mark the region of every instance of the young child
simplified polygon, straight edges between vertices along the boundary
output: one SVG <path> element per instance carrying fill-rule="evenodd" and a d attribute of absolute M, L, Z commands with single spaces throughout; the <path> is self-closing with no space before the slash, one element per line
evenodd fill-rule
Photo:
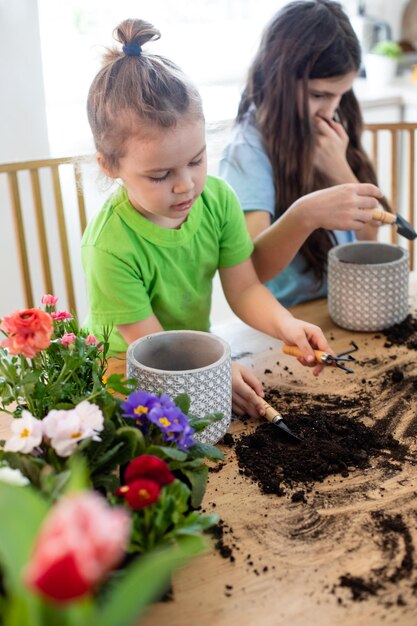
<path fill-rule="evenodd" d="M 189 329 L 208 331 L 213 277 L 218 268 L 227 300 L 233 311 L 246 323 L 289 344 L 295 344 L 303 351 L 302 364 L 314 364 L 313 348 L 331 351 L 322 332 L 317 326 L 295 319 L 258 280 L 250 258 L 253 247 L 246 229 L 242 211 L 232 190 L 223 180 L 207 176 L 204 120 L 200 95 L 180 70 L 168 59 L 142 51 L 145 43 L 161 36 L 149 22 L 131 19 L 123 22 L 115 29 L 115 39 L 122 43 L 122 51 L 112 50 L 106 53 L 104 66 L 94 79 L 88 95 L 88 115 L 96 146 L 98 164 L 107 176 L 121 181 L 121 185 L 89 223 L 82 241 L 82 258 L 89 298 L 89 328 L 96 336 L 102 334 L 103 327 L 114 325 L 110 340 L 112 354 L 125 351 L 128 344 L 142 336 L 164 330 Z M 236 414 L 262 415 L 262 384 L 246 369 L 235 364 L 233 370 L 233 409 Z"/>
<path fill-rule="evenodd" d="M 378 223 L 372 220 L 372 210 L 380 203 L 388 208 L 378 187 L 375 172 L 361 144 L 362 116 L 352 86 L 360 66 L 360 45 L 347 16 L 339 3 L 326 0 L 291 1 L 277 13 L 266 27 L 250 69 L 239 107 L 236 124 L 220 165 L 220 175 L 228 181 L 238 195 L 255 248 L 252 258 L 259 277 L 283 305 L 292 306 L 303 301 L 327 296 L 327 253 L 332 246 L 360 239 L 376 239 Z"/>

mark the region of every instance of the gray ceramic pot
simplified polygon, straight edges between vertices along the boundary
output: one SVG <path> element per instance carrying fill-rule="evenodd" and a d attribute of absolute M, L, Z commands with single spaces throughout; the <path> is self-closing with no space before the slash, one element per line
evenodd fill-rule
<path fill-rule="evenodd" d="M 331 249 L 328 256 L 328 306 L 330 316 L 335 323 L 343 328 L 358 331 L 379 331 L 403 321 L 408 313 L 408 292 L 409 262 L 407 250 L 395 245 L 376 242 L 358 242 L 337 246 Z"/>
<path fill-rule="evenodd" d="M 210 413 L 220 412 L 224 415 L 223 419 L 210 425 L 195 437 L 201 442 L 214 444 L 220 440 L 228 429 L 231 419 L 232 384 L 230 347 L 223 339 L 206 332 L 182 330 L 151 334 L 137 340 L 127 348 L 127 377 L 137 379 L 137 388 L 154 394 L 161 390 L 174 398 L 181 393 L 187 393 L 191 399 L 190 413 L 200 418 Z"/>

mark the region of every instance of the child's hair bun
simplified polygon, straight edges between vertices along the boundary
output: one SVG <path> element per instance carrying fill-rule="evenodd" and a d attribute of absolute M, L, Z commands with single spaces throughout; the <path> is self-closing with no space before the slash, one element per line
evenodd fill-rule
<path fill-rule="evenodd" d="M 123 44 L 123 53 L 128 56 L 140 56 L 142 50 L 142 46 L 149 41 L 160 39 L 160 31 L 147 21 L 136 19 L 127 19 L 122 22 L 114 29 L 113 34 L 114 39 L 122 44 Z"/>

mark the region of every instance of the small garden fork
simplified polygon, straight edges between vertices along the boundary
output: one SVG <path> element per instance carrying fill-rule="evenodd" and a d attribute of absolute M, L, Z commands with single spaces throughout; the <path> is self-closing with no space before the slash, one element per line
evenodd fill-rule
<path fill-rule="evenodd" d="M 317 363 L 338 367 L 348 373 L 353 373 L 353 370 L 342 363 L 355 361 L 355 359 L 351 354 L 359 349 L 357 345 L 354 341 L 351 341 L 352 348 L 337 355 L 333 355 L 319 350 L 314 351 Z M 298 346 L 284 344 L 283 348 L 283 352 L 288 355 L 298 357 L 304 356 Z"/>

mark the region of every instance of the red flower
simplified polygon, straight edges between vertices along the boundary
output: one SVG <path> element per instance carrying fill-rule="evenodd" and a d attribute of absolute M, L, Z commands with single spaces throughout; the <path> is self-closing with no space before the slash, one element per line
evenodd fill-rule
<path fill-rule="evenodd" d="M 129 540 L 130 530 L 130 520 L 126 511 L 121 508 L 110 507 L 104 499 L 92 492 L 81 492 L 62 498 L 53 508 L 43 524 L 35 546 L 33 555 L 24 575 L 25 582 L 34 590 L 57 602 L 68 602 L 90 592 L 122 558 Z"/>
<path fill-rule="evenodd" d="M 1 344 L 3 348 L 7 348 L 11 355 L 16 355 L 21 354 L 28 358 L 33 358 L 36 354 L 50 345 L 50 340 L 53 330 L 53 322 L 51 316 L 47 313 L 39 309 L 33 308 L 19 311 L 4 317 L 0 325 L 0 329 L 4 331 L 8 336 Z"/>
<path fill-rule="evenodd" d="M 160 485 L 152 480 L 146 479 L 140 479 L 132 481 L 128 484 L 124 485 L 117 489 L 116 495 L 123 496 L 132 509 L 137 510 L 150 506 L 158 499 L 161 489 Z"/>
<path fill-rule="evenodd" d="M 143 478 L 149 479 L 155 482 L 161 487 L 173 482 L 175 478 L 171 472 L 166 462 L 156 456 L 148 455 L 142 455 L 132 460 L 127 467 L 124 476 L 125 482 L 129 484 L 136 479 Z"/>

